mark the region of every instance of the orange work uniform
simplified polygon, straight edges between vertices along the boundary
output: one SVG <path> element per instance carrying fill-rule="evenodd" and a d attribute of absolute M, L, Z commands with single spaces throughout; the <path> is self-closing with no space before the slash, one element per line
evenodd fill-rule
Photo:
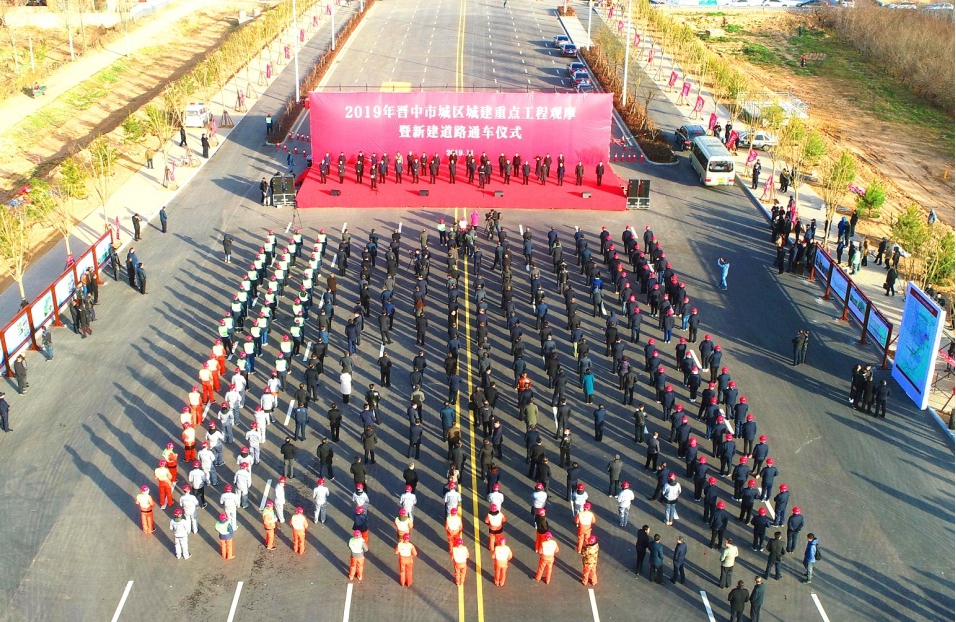
<path fill-rule="evenodd" d="M 575 517 L 575 522 L 577 526 L 577 540 L 576 551 L 581 552 L 584 545 L 590 536 L 593 525 L 598 521 L 592 511 L 588 510 L 584 510 Z"/>
<path fill-rule="evenodd" d="M 263 511 L 262 518 L 265 531 L 265 545 L 267 549 L 271 550 L 275 549 L 275 531 L 277 523 L 275 512 L 271 507 L 266 507 Z"/>
<path fill-rule="evenodd" d="M 144 534 L 150 534 L 155 531 L 153 510 L 155 503 L 148 492 L 141 492 L 136 497 L 136 503 L 140 509 L 141 517 L 141 524 Z"/>
<path fill-rule="evenodd" d="M 465 580 L 468 559 L 470 554 L 466 546 L 462 545 L 453 547 L 452 552 L 452 556 L 454 564 L 454 580 L 456 585 L 462 585 Z"/>
<path fill-rule="evenodd" d="M 189 391 L 187 398 L 188 407 L 191 415 L 191 422 L 195 428 L 202 424 L 203 418 L 203 401 L 201 393 L 198 391 Z"/>
<path fill-rule="evenodd" d="M 233 535 L 232 524 L 227 518 L 225 521 L 217 521 L 215 527 L 220 539 L 221 557 L 228 560 L 234 559 Z"/>
<path fill-rule="evenodd" d="M 212 350 L 213 355 L 216 359 L 220 375 L 224 375 L 226 372 L 226 362 L 225 358 L 226 354 L 225 347 L 221 344 L 214 344 Z"/>
<path fill-rule="evenodd" d="M 166 466 L 170 473 L 172 485 L 174 486 L 178 481 L 178 455 L 173 450 L 165 449 L 162 453 L 162 459 L 166 461 Z"/>
<path fill-rule="evenodd" d="M 448 541 L 449 552 L 451 555 L 457 539 L 461 537 L 463 526 L 461 516 L 457 515 L 449 515 L 446 519 L 445 528 Z"/>
<path fill-rule="evenodd" d="M 402 541 L 395 547 L 395 551 L 399 558 L 399 573 L 400 585 L 411 587 L 413 580 L 413 565 L 414 559 L 418 554 L 416 547 L 410 542 Z"/>
<path fill-rule="evenodd" d="M 295 514 L 290 518 L 289 523 L 293 531 L 293 548 L 294 552 L 300 555 L 304 555 L 305 551 L 306 535 L 306 530 L 309 524 L 306 518 L 303 514 Z"/>
<path fill-rule="evenodd" d="M 213 387 L 212 372 L 205 366 L 199 370 L 199 378 L 201 382 L 202 392 L 202 400 L 203 404 L 215 401 L 215 396 Z"/>
<path fill-rule="evenodd" d="M 159 497 L 160 505 L 165 507 L 173 504 L 172 489 L 172 484 L 171 473 L 167 467 L 158 467 L 154 470 L 154 474 L 157 480 L 159 489 Z"/>
<path fill-rule="evenodd" d="M 362 537 L 354 537 L 349 540 L 350 557 L 349 580 L 357 579 L 362 582 L 364 576 L 365 554 L 369 548 Z"/>
<path fill-rule="evenodd" d="M 214 389 L 217 393 L 221 390 L 220 377 L 220 370 L 218 362 L 213 356 L 206 362 L 206 369 L 210 372 Z"/>
<path fill-rule="evenodd" d="M 489 550 L 494 551 L 496 545 L 500 544 L 500 540 L 503 536 L 503 524 L 508 521 L 501 511 L 494 513 L 489 513 L 486 517 L 484 522 L 489 525 L 489 537 L 488 546 Z"/>
<path fill-rule="evenodd" d="M 545 584 L 550 584 L 555 556 L 559 549 L 558 543 L 554 539 L 542 542 L 539 553 L 539 564 L 534 580 L 539 581 L 543 576 Z"/>
<path fill-rule="evenodd" d="M 504 586 L 505 584 L 509 562 L 513 556 L 512 550 L 507 545 L 503 544 L 495 547 L 493 552 L 494 562 L 494 582 L 496 586 Z"/>
<path fill-rule="evenodd" d="M 195 429 L 191 427 L 185 428 L 184 429 L 181 436 L 184 444 L 184 459 L 187 463 L 191 463 L 196 460 L 196 444 Z"/>

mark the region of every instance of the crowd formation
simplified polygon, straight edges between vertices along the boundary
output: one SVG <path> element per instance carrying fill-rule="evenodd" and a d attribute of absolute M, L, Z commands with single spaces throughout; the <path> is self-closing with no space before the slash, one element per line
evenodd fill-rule
<path fill-rule="evenodd" d="M 665 527 L 679 523 L 679 508 L 703 507 L 696 519 L 710 530 L 710 546 L 720 551 L 720 587 L 731 587 L 738 551 L 732 531 L 750 539 L 753 552 L 766 551 L 765 571 L 747 597 L 758 617 L 766 578 L 779 579 L 783 557 L 802 548 L 805 582 L 811 582 L 819 545 L 813 533 L 801 538 L 806 522 L 787 485 L 776 483 L 780 473 L 745 395 L 723 360 L 723 350 L 708 333 L 699 338 L 700 314 L 652 230 L 624 229 L 619 245 L 605 227 L 596 236 L 576 227 L 566 252 L 560 234 L 551 227 L 542 253 L 533 230 L 520 227 L 516 240 L 493 211 L 484 220 L 475 212 L 455 223 L 437 222 L 438 244 L 426 228 L 411 245 L 398 229 L 384 237 L 372 229 L 363 245 L 344 227 L 336 247 L 322 228 L 309 250 L 299 228 L 283 246 L 271 230 L 243 277 L 179 418 L 182 445 L 168 443 L 155 470 L 161 510 L 171 509 L 177 556 L 188 558 L 188 534 L 197 532 L 208 489 L 222 486 L 215 523 L 223 557 L 231 560 L 239 510 L 247 508 L 262 454 L 280 399 L 289 398 L 294 431 L 278 434 L 284 471 L 261 513 L 265 547 L 275 549 L 275 532 L 286 520 L 286 483 L 295 476 L 296 446 L 314 428 L 309 410 L 325 409 L 329 424 L 316 449 L 318 479 L 312 493 L 312 521 L 325 523 L 335 495 L 329 488 L 343 424 L 359 431 L 363 455 L 353 455 L 349 468 L 354 484 L 345 512 L 352 519 L 349 578 L 361 580 L 370 543 L 370 466 L 375 464 L 379 433 L 405 427 L 384 403 L 382 392 L 393 387 L 391 360 L 386 349 L 402 326 L 417 339 L 408 368 L 406 403 L 409 459 L 419 460 L 427 437 L 424 422 L 440 422 L 442 446 L 430 448 L 442 459 L 441 516 L 419 517 L 416 461 L 408 462 L 393 519 L 401 585 L 413 584 L 415 520 L 434 520 L 445 528 L 455 583 L 464 581 L 470 554 L 463 535 L 463 493 L 482 496 L 495 584 L 504 586 L 512 553 L 505 531 L 532 521 L 539 564 L 535 579 L 549 582 L 560 542 L 555 527 L 574 527 L 574 550 L 581 555 L 583 584 L 597 584 L 601 511 L 595 486 L 584 481 L 593 467 L 606 473 L 618 527 L 627 530 L 636 489 L 624 474 L 643 457 L 653 501 L 659 501 Z M 376 315 L 381 347 L 377 363 L 381 385 L 370 383 L 361 400 L 352 401 L 366 319 Z M 580 441 L 599 449 L 607 431 L 633 427 L 632 449 L 604 466 L 573 459 Z M 663 537 L 644 525 L 636 535 L 636 573 L 649 561 L 649 579 L 661 583 L 664 563 Z M 301 504 L 288 517 L 294 552 L 304 554 L 309 520 Z M 505 491 L 515 492 L 527 468 L 529 513 L 505 509 Z M 145 533 L 154 531 L 154 498 L 145 485 L 136 499 Z M 671 582 L 684 582 L 687 546 L 682 535 L 673 545 Z M 337 277 L 354 277 L 357 296 L 343 292 Z M 448 394 L 428 386 L 426 378 L 444 375 Z M 574 509 L 566 518 L 552 500 L 562 495 Z M 577 432 L 588 419 L 593 425 L 593 445 Z M 467 468 L 475 470 L 480 490 L 467 491 Z M 341 352 L 334 369 L 325 370 L 331 347 Z M 465 442 L 474 441 L 477 460 L 469 466 Z M 362 249 L 358 269 L 348 267 L 355 247 Z M 557 467 L 549 459 L 551 436 L 559 451 Z M 521 452 L 505 452 L 506 440 L 523 444 Z M 327 256 L 333 257 L 321 285 L 319 276 Z M 446 319 L 441 328 L 430 326 L 437 312 Z M 565 470 L 564 487 L 556 485 L 556 469 Z M 494 247 L 489 268 L 482 247 Z M 732 591 L 728 598 L 734 608 L 742 592 Z M 736 527 L 728 504 L 737 503 Z M 254 401 L 252 382 L 263 384 Z M 510 374 L 502 372 L 502 361 L 510 360 Z M 317 405 L 333 392 L 327 408 Z M 179 478 L 180 454 L 186 467 Z"/>

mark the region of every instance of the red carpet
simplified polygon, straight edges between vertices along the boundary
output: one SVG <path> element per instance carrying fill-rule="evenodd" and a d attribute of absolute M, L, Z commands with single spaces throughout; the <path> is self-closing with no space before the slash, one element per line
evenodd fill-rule
<path fill-rule="evenodd" d="M 511 185 L 504 185 L 496 174 L 492 183 L 479 191 L 477 184 L 469 185 L 466 176 L 458 175 L 454 185 L 448 182 L 446 170 L 435 185 L 427 183 L 427 176 L 422 176 L 419 185 L 410 183 L 411 176 L 406 174 L 402 184 L 394 184 L 394 173 L 374 191 L 370 189 L 367 176 L 361 185 L 356 184 L 354 170 L 349 170 L 343 183 L 339 184 L 337 175 L 331 175 L 327 184 L 320 184 L 317 162 L 308 172 L 297 195 L 297 205 L 301 208 L 345 207 L 350 208 L 477 208 L 481 210 L 508 208 L 533 209 L 563 209 L 620 211 L 626 208 L 626 199 L 621 180 L 612 173 L 609 166 L 603 177 L 601 187 L 596 187 L 594 178 L 584 180 L 584 186 L 575 187 L 573 174 L 566 176 L 564 186 L 558 186 L 553 172 L 547 184 L 543 186 L 531 179 L 526 187 L 513 178 Z M 338 197 L 330 195 L 333 188 L 342 191 Z M 418 196 L 421 189 L 429 190 L 428 196 Z M 494 197 L 494 191 L 504 191 L 503 197 Z M 591 192 L 591 198 L 582 198 L 582 192 Z"/>

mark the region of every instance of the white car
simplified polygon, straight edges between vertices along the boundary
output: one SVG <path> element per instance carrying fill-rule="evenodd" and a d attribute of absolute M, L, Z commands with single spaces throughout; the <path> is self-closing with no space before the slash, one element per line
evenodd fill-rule
<path fill-rule="evenodd" d="M 754 133 L 753 144 L 753 148 L 766 151 L 778 145 L 778 139 L 765 131 L 759 130 Z M 747 148 L 751 145 L 749 131 L 742 131 L 738 136 L 737 144 L 739 148 Z"/>
<path fill-rule="evenodd" d="M 554 37 L 552 44 L 554 48 L 562 49 L 565 45 L 571 43 L 570 37 L 566 35 L 558 35 Z"/>
<path fill-rule="evenodd" d="M 187 107 L 184 114 L 184 127 L 197 127 L 201 128 L 206 126 L 210 122 L 211 114 L 204 103 L 190 103 Z"/>

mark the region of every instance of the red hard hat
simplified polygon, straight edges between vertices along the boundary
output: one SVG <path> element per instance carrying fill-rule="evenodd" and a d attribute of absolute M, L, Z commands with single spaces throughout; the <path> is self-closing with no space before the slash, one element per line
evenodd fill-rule
<path fill-rule="evenodd" d="M 742 464 L 747 464 L 749 459 L 748 460 L 748 456 L 744 455 L 745 456 L 741 456 L 739 463 Z"/>
<path fill-rule="evenodd" d="M 728 434 L 725 434 L 725 440 L 734 440 L 733 434 L 730 433 L 726 433 Z"/>
<path fill-rule="evenodd" d="M 746 421 L 752 421 L 754 420 L 754 416 L 752 414 L 748 414 L 746 417 Z"/>
<path fill-rule="evenodd" d="M 711 335 L 709 334 L 705 334 L 704 340 L 709 340 L 711 339 Z"/>
<path fill-rule="evenodd" d="M 164 460 L 160 460 L 158 464 L 159 467 L 165 467 L 167 464 L 168 463 Z"/>
<path fill-rule="evenodd" d="M 790 489 L 789 488 L 787 484 L 781 484 L 779 488 L 780 491 L 782 492 L 786 492 Z"/>
<path fill-rule="evenodd" d="M 716 345 L 715 347 L 715 351 L 721 351 L 721 347 L 720 345 Z"/>
<path fill-rule="evenodd" d="M 325 478 L 319 478 L 317 481 L 317 485 L 324 485 L 325 483 Z"/>
<path fill-rule="evenodd" d="M 405 490 L 406 492 L 410 492 L 413 490 L 411 485 L 406 485 Z"/>
<path fill-rule="evenodd" d="M 536 490 L 543 490 L 544 488 L 544 487 L 543 483 L 540 482 L 536 484 L 535 489 Z"/>
<path fill-rule="evenodd" d="M 244 446 L 242 446 L 240 451 L 243 452 L 248 453 L 249 451 L 248 447 Z"/>
<path fill-rule="evenodd" d="M 688 417 L 685 416 L 681 418 L 681 422 L 683 423 L 687 423 L 689 421 Z"/>
<path fill-rule="evenodd" d="M 407 516 L 407 511 L 405 508 L 401 508 L 399 511 L 399 516 Z"/>
<path fill-rule="evenodd" d="M 711 477 L 708 478 L 708 483 L 712 485 L 716 484 L 717 482 L 716 477 L 711 476 Z"/>
<path fill-rule="evenodd" d="M 723 415 L 718 415 L 717 419 L 715 420 L 719 423 L 721 423 L 725 421 L 725 419 Z"/>
<path fill-rule="evenodd" d="M 547 513 L 546 512 L 545 508 L 540 508 L 537 510 L 537 514 L 541 516 L 543 516 Z"/>
<path fill-rule="evenodd" d="M 725 366 L 721 368 L 721 373 L 726 373 L 728 372 L 728 368 Z"/>
<path fill-rule="evenodd" d="M 493 491 L 497 491 L 500 490 L 500 484 L 497 483 L 493 485 Z"/>
<path fill-rule="evenodd" d="M 553 537 L 552 533 L 549 531 L 544 534 L 545 541 L 546 540 L 551 540 Z"/>
<path fill-rule="evenodd" d="M 794 507 L 793 510 L 793 514 L 798 515 L 802 514 L 801 513 L 801 511 L 800 507 Z"/>
<path fill-rule="evenodd" d="M 745 396 L 741 396 L 739 400 L 741 404 L 742 403 L 747 403 L 747 397 Z"/>
<path fill-rule="evenodd" d="M 357 484 L 356 485 L 356 489 L 359 490 L 364 490 L 364 485 L 363 483 L 359 483 Z"/>
<path fill-rule="evenodd" d="M 665 388 L 666 391 L 673 391 L 673 386 L 668 384 Z M 659 372 L 662 369 L 664 368 L 659 368 Z"/>
<path fill-rule="evenodd" d="M 717 508 L 719 509 L 723 509 L 726 507 L 726 503 L 722 500 L 717 502 Z"/>
<path fill-rule="evenodd" d="M 462 546 L 463 544 L 463 539 L 461 538 L 457 538 L 455 542 L 455 545 L 458 546 Z"/>
<path fill-rule="evenodd" d="M 750 479 L 749 481 L 748 479 L 747 486 L 749 487 L 753 487 L 756 485 L 756 481 L 754 479 Z"/>
<path fill-rule="evenodd" d="M 233 489 L 232 485 L 228 484 L 226 484 L 224 488 L 225 492 L 231 492 Z"/>
<path fill-rule="evenodd" d="M 736 385 L 735 381 L 731 381 L 729 384 L 729 387 L 734 388 L 736 387 Z"/>
<path fill-rule="evenodd" d="M 245 468 L 244 469 L 249 467 L 249 463 L 245 461 L 241 463 L 241 468 Z"/>
<path fill-rule="evenodd" d="M 176 509 L 174 512 L 174 516 L 177 517 L 182 517 L 183 515 L 183 510 L 181 509 Z"/>
<path fill-rule="evenodd" d="M 761 507 L 760 509 L 759 507 L 758 513 L 759 515 L 764 516 L 767 514 L 767 509 L 763 507 Z"/>
<path fill-rule="evenodd" d="M 182 487 L 184 493 L 187 493 L 191 491 L 191 486 L 190 486 L 187 484 Z"/>
<path fill-rule="evenodd" d="M 699 463 L 702 464 L 707 464 L 707 458 L 704 456 L 700 456 L 698 460 Z"/>
<path fill-rule="evenodd" d="M 144 485 L 144 486 L 141 487 L 141 492 L 145 493 L 149 491 L 149 487 Z"/>
<path fill-rule="evenodd" d="M 197 386 L 193 386 L 192 389 L 193 392 L 195 392 L 199 390 L 199 387 Z"/>
<path fill-rule="evenodd" d="M 192 466 L 195 468 L 199 468 L 201 465 L 199 461 L 197 460 L 195 461 L 193 461 Z"/>
<path fill-rule="evenodd" d="M 591 535 L 588 540 L 588 543 L 593 545 L 597 543 L 597 536 L 595 535 Z"/>
<path fill-rule="evenodd" d="M 256 422 L 252 422 L 250 425 L 250 428 L 253 429 L 257 429 L 258 425 Z"/>
<path fill-rule="evenodd" d="M 189 412 L 189 407 L 187 406 L 183 406 L 182 411 L 183 412 Z"/>
<path fill-rule="evenodd" d="M 654 338 L 649 338 L 648 340 L 648 344 L 651 345 L 653 345 L 655 342 Z"/>
<path fill-rule="evenodd" d="M 586 503 L 582 507 L 586 510 L 590 510 L 592 506 L 590 502 L 584 502 Z"/>
<path fill-rule="evenodd" d="M 684 408 L 682 405 L 678 404 L 677 406 L 676 404 L 675 410 L 678 412 L 680 412 L 684 410 Z"/>
<path fill-rule="evenodd" d="M 578 488 L 576 489 L 580 491 L 585 489 L 585 485 L 582 483 L 578 483 L 577 487 Z"/>
<path fill-rule="evenodd" d="M 774 461 L 773 458 L 768 458 L 766 462 L 768 466 L 772 466 L 774 465 Z"/>
<path fill-rule="evenodd" d="M 222 522 L 222 521 L 226 521 L 228 517 L 225 513 L 221 513 L 219 516 L 219 521 Z"/>
<path fill-rule="evenodd" d="M 272 501 L 267 501 L 265 505 L 267 507 L 274 507 L 274 502 Z"/>
<path fill-rule="evenodd" d="M 167 449 L 172 449 L 174 448 L 174 444 L 172 442 L 168 442 L 166 446 Z"/>
<path fill-rule="evenodd" d="M 696 447 L 698 444 L 698 442 L 696 438 L 691 438 L 689 442 L 689 445 L 693 447 Z"/>
<path fill-rule="evenodd" d="M 685 344 L 687 343 L 686 338 L 681 337 L 678 343 Z"/>
<path fill-rule="evenodd" d="M 629 489 L 630 487 L 630 486 L 629 482 L 626 481 L 622 483 L 621 486 L 624 489 Z"/>
<path fill-rule="evenodd" d="M 767 441 L 767 436 L 765 435 L 763 435 L 759 437 L 759 442 L 763 443 Z"/>
<path fill-rule="evenodd" d="M 361 537 L 361 535 L 362 535 L 360 530 L 356 530 L 354 531 L 353 532 L 353 537 Z"/>
<path fill-rule="evenodd" d="M 454 507 L 450 509 L 449 513 L 452 515 L 457 515 L 458 511 L 458 507 Z"/>
<path fill-rule="evenodd" d="M 494 512 L 498 511 L 498 505 L 496 504 L 491 504 L 489 508 L 490 512 Z"/>
<path fill-rule="evenodd" d="M 364 513 L 364 507 L 362 506 L 358 506 L 356 509 L 356 514 L 360 514 Z"/>

